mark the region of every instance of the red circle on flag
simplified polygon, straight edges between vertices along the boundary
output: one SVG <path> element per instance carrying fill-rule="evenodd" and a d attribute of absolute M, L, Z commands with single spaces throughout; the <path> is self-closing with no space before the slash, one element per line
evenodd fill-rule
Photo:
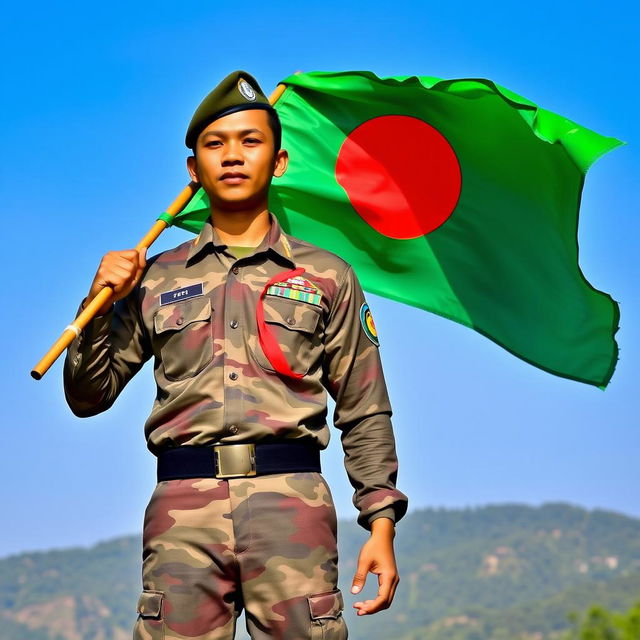
<path fill-rule="evenodd" d="M 445 222 L 456 207 L 461 192 L 461 170 L 456 154 L 447 140 L 437 129 L 416 117 L 401 115 L 386 115 L 373 118 L 359 125 L 347 136 L 340 149 L 336 165 L 336 180 L 345 190 L 354 209 L 370 226 L 383 235 L 398 239 L 411 239 L 430 233 Z"/>

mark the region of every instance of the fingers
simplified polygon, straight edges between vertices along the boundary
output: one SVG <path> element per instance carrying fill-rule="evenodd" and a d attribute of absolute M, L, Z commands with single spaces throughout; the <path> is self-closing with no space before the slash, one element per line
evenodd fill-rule
<path fill-rule="evenodd" d="M 130 252 L 120 252 L 111 254 L 104 264 L 102 271 L 102 276 L 105 282 L 113 287 L 115 293 L 119 293 L 127 289 L 132 285 L 138 270 L 138 254 L 134 250 L 132 257 Z"/>
<path fill-rule="evenodd" d="M 118 252 L 111 252 L 105 256 L 105 262 L 107 267 L 124 279 L 131 279 L 143 270 L 146 265 L 146 248 L 140 251 L 129 250 Z"/>
<path fill-rule="evenodd" d="M 113 263 L 129 263 L 135 266 L 138 266 L 139 256 L 138 251 L 134 249 L 130 250 L 116 251 L 109 252 L 104 256 L 103 261 L 107 261 Z"/>
<path fill-rule="evenodd" d="M 372 614 L 390 607 L 394 597 L 396 588 L 399 582 L 399 578 L 395 570 L 381 571 L 378 575 L 379 588 L 376 598 L 354 603 L 354 608 L 358 609 L 357 615 L 363 615 Z"/>
<path fill-rule="evenodd" d="M 392 582 L 392 586 L 389 600 L 391 604 L 392 603 L 395 596 L 395 594 L 396 590 L 399 583 L 399 576 L 398 578 L 396 574 L 396 579 Z"/>
<path fill-rule="evenodd" d="M 135 249 L 109 252 L 103 257 L 91 287 L 89 299 L 94 298 L 103 287 L 108 286 L 113 290 L 114 294 L 111 301 L 113 302 L 127 295 L 132 290 L 139 280 L 146 265 L 146 247 L 139 251 Z"/>
<path fill-rule="evenodd" d="M 368 573 L 369 566 L 361 558 L 357 568 L 352 583 L 351 592 L 355 594 L 361 591 L 365 584 Z"/>

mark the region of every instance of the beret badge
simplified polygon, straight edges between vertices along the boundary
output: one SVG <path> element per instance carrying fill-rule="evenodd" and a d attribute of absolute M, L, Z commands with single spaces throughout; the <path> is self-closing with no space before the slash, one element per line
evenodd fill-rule
<path fill-rule="evenodd" d="M 239 79 L 238 84 L 238 89 L 241 94 L 246 100 L 251 101 L 256 101 L 256 93 L 252 87 L 247 81 L 243 79 Z"/>

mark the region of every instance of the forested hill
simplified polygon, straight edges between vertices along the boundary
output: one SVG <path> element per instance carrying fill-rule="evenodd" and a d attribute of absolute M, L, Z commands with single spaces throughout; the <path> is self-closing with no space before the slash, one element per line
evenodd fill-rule
<path fill-rule="evenodd" d="M 392 608 L 371 616 L 355 618 L 351 603 L 374 596 L 377 589 L 376 577 L 370 574 L 364 592 L 357 597 L 348 593 L 358 553 L 368 534 L 351 522 L 339 523 L 341 585 L 345 598 L 345 613 L 352 640 L 504 640 L 514 638 L 542 640 L 556 637 L 568 626 L 567 613 L 598 603 L 613 610 L 625 610 L 640 599 L 640 519 L 602 510 L 588 510 L 562 503 L 548 503 L 539 507 L 509 504 L 463 509 L 424 509 L 411 512 L 398 524 L 395 548 L 401 579 Z M 140 590 L 141 552 L 139 535 L 106 541 L 89 548 L 74 548 L 20 554 L 0 559 L 0 640 L 129 640 L 136 616 L 135 607 Z M 247 637 L 239 631 L 238 640 Z"/>

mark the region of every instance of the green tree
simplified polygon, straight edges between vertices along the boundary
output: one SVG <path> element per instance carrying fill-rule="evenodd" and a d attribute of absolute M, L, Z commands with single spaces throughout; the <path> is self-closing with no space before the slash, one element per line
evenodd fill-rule
<path fill-rule="evenodd" d="M 625 613 L 610 612 L 600 605 L 592 605 L 582 617 L 577 612 L 570 612 L 567 616 L 573 627 L 564 635 L 562 640 L 640 640 L 640 600 Z"/>
<path fill-rule="evenodd" d="M 614 616 L 614 618 L 621 631 L 621 640 L 640 640 L 640 601 L 638 601 L 629 610 L 626 614 L 619 614 Z"/>

